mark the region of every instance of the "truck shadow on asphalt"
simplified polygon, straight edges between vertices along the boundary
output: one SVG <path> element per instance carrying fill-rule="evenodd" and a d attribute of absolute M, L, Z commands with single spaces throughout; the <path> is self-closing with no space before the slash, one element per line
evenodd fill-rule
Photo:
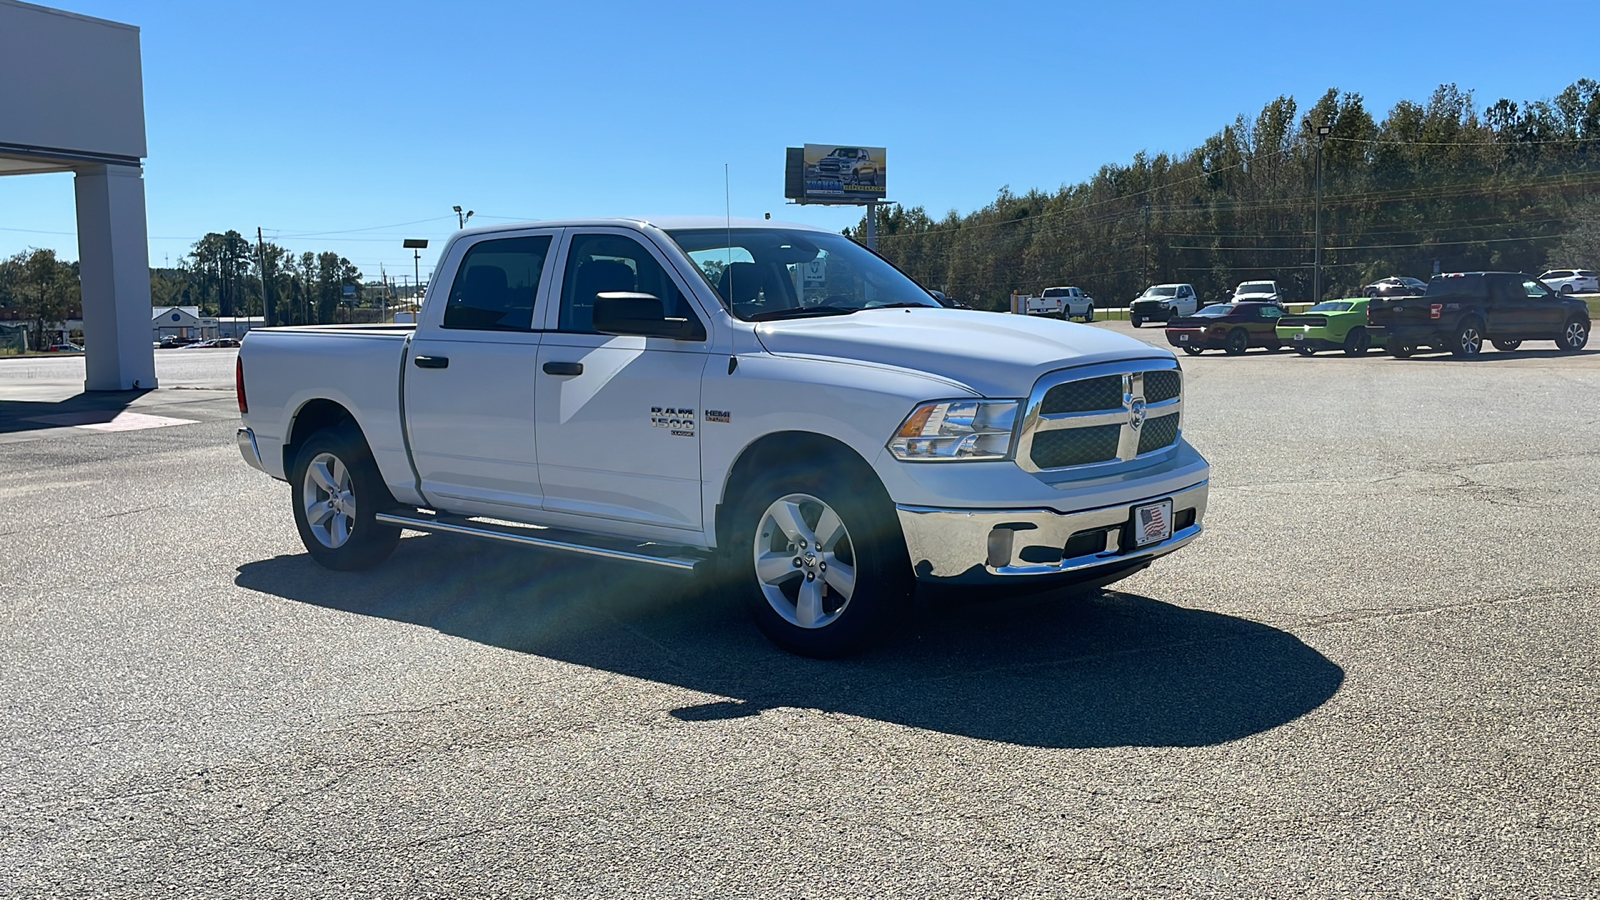
<path fill-rule="evenodd" d="M 850 660 L 818 661 L 791 656 L 769 644 L 748 620 L 737 599 L 713 595 L 690 580 L 647 570 L 433 534 L 405 539 L 393 559 L 369 573 L 327 572 L 302 553 L 240 565 L 237 585 L 299 603 L 415 624 L 476 642 L 729 698 L 670 711 L 685 722 L 735 718 L 781 707 L 827 710 L 950 734 L 1037 747 L 1200 746 L 1230 741 L 1283 725 L 1320 706 L 1341 688 L 1344 670 L 1290 634 L 1249 620 L 1185 608 L 1114 590 L 1075 594 L 1060 591 L 1006 599 L 922 598 L 908 626 L 877 648 Z"/>

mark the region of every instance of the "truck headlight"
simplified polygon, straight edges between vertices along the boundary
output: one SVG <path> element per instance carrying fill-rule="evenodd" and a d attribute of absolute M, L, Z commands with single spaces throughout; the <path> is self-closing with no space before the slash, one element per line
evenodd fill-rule
<path fill-rule="evenodd" d="M 928 402 L 914 409 L 887 444 L 892 453 L 901 461 L 997 460 L 1009 457 L 1019 400 L 963 401 Z"/>

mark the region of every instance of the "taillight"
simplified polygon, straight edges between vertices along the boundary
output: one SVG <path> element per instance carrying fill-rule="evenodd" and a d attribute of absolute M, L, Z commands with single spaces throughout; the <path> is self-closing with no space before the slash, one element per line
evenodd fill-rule
<path fill-rule="evenodd" d="M 1443 304 L 1430 304 L 1430 319 L 1437 320 L 1441 318 Z"/>
<path fill-rule="evenodd" d="M 244 377 L 242 362 L 242 358 L 236 358 L 236 394 L 239 410 L 241 414 L 248 414 L 248 409 Z"/>

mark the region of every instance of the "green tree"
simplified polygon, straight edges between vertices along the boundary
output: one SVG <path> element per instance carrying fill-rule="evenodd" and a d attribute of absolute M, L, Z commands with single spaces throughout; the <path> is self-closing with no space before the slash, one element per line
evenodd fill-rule
<path fill-rule="evenodd" d="M 55 251 L 50 249 L 31 249 L 20 252 L 0 263 L 0 304 L 17 309 L 21 317 L 33 324 L 32 345 L 37 349 L 53 342 L 54 332 L 63 327 L 73 308 L 81 303 L 81 290 L 76 265 L 57 260 Z"/>

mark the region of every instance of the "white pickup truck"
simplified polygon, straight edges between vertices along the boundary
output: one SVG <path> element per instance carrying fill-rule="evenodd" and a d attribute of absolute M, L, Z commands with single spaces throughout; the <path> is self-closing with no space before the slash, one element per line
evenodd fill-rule
<path fill-rule="evenodd" d="M 1101 329 L 939 307 L 926 291 L 876 255 L 837 233 L 770 222 L 587 220 L 468 229 L 447 241 L 415 326 L 324 326 L 252 330 L 238 359 L 239 447 L 247 463 L 290 484 L 294 522 L 312 558 L 333 569 L 375 566 L 396 548 L 402 529 L 454 533 L 704 574 L 744 597 L 762 631 L 789 651 L 825 657 L 853 651 L 894 622 L 919 580 L 963 584 L 1048 580 L 1104 586 L 1195 539 L 1206 508 L 1209 467 L 1180 431 L 1183 374 L 1170 352 Z"/>
<path fill-rule="evenodd" d="M 1038 297 L 1027 297 L 1025 303 L 1025 312 L 1029 315 L 1057 316 L 1063 319 L 1079 318 L 1086 323 L 1094 321 L 1094 300 L 1078 287 L 1046 287 Z"/>

